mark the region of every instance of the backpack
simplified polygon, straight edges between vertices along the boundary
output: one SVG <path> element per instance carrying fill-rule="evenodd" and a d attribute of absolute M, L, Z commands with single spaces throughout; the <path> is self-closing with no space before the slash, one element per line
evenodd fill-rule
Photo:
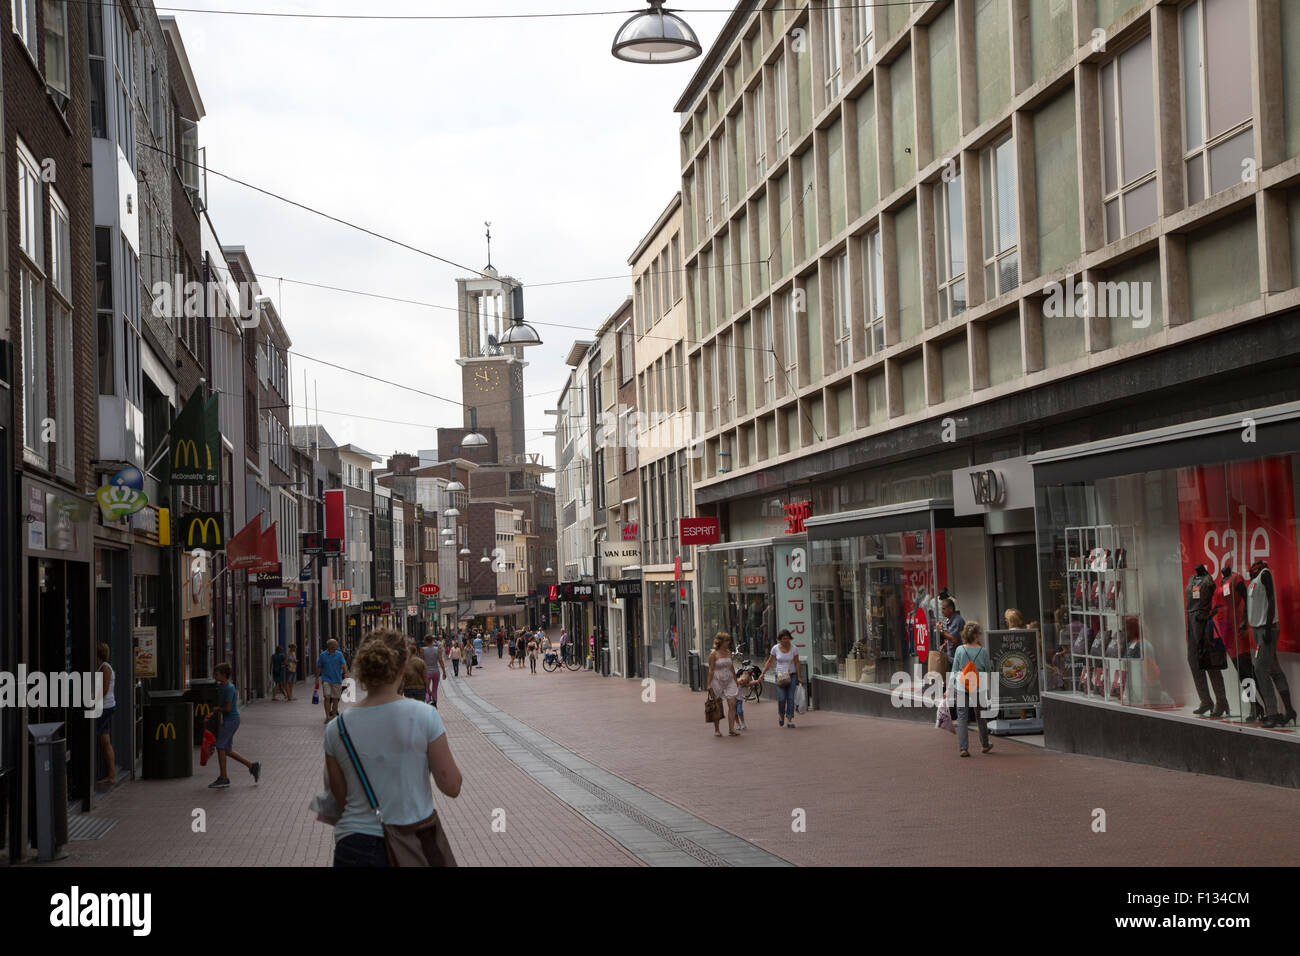
<path fill-rule="evenodd" d="M 957 678 L 960 686 L 962 686 L 968 695 L 979 690 L 980 683 L 979 672 L 973 657 L 965 665 L 960 672 Z"/>

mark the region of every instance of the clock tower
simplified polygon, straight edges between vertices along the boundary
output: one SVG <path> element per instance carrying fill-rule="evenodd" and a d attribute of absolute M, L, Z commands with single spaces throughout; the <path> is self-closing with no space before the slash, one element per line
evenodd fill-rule
<path fill-rule="evenodd" d="M 469 408 L 476 408 L 478 429 L 491 428 L 496 431 L 499 463 L 522 463 L 525 459 L 523 371 L 527 364 L 519 346 L 501 346 L 497 343 L 514 318 L 514 291 L 520 284 L 510 276 L 499 276 L 496 269 L 489 264 L 480 277 L 458 279 L 459 355 L 456 360 L 462 369 L 462 394 L 465 407 L 465 428 L 470 427 Z"/>

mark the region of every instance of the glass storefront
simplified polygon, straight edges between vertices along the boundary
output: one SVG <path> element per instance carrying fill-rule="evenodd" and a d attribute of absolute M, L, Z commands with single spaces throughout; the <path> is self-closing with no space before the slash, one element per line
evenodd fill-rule
<path fill-rule="evenodd" d="M 811 544 L 812 667 L 814 675 L 889 687 L 899 671 L 913 677 L 918 662 L 915 647 L 918 609 L 923 609 L 928 623 L 938 619 L 937 594 L 946 575 L 936 558 L 946 555 L 944 530 L 931 531 L 928 513 L 916 517 L 927 526 L 913 530 L 814 540 Z"/>
<path fill-rule="evenodd" d="M 717 632 L 726 631 L 731 635 L 736 658 L 762 662 L 775 639 L 775 615 L 772 596 L 773 547 L 767 543 L 726 549 L 699 551 L 698 571 L 700 578 L 702 627 L 700 637 L 701 656 L 707 658 Z"/>
<path fill-rule="evenodd" d="M 1300 679 L 1300 584 L 1297 522 L 1300 455 L 1290 454 L 1245 461 L 1176 468 L 1041 485 L 1036 489 L 1040 588 L 1043 613 L 1043 690 L 1127 707 L 1211 717 L 1240 724 L 1258 724 L 1262 715 L 1258 700 L 1273 715 L 1295 705 L 1284 692 Z M 1300 740 L 1292 724 L 1285 731 Z"/>
<path fill-rule="evenodd" d="M 643 585 L 644 599 L 647 603 L 648 630 L 646 640 L 649 663 L 677 671 L 679 656 L 690 649 L 692 640 L 691 609 L 693 598 L 689 581 L 646 581 Z"/>

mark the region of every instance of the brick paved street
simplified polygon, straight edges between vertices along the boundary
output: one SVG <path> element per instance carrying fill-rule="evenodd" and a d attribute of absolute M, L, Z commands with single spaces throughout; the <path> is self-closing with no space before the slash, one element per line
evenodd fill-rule
<path fill-rule="evenodd" d="M 442 712 L 466 783 L 459 800 L 436 798 L 462 865 L 629 865 L 681 862 L 681 853 L 636 842 L 633 826 L 571 783 L 597 777 L 619 805 L 671 805 L 684 811 L 663 838 L 704 844 L 711 825 L 743 839 L 730 852 L 739 861 L 776 857 L 801 865 L 985 863 L 999 865 L 1293 865 L 1300 856 L 1300 835 L 1289 824 L 1296 798 L 1290 790 L 1048 751 L 1009 739 L 996 739 L 994 754 L 959 760 L 953 737 L 923 724 L 818 712 L 801 717 L 796 730 L 777 729 L 773 702 L 748 705 L 749 734 L 717 740 L 702 719 L 703 698 L 678 685 L 658 683 L 655 703 L 643 703 L 641 683 L 579 672 L 512 672 L 494 659 L 443 697 Z M 103 798 L 94 814 L 119 821 L 101 840 L 70 842 L 66 865 L 328 865 L 333 834 L 306 811 L 309 799 L 320 787 L 322 710 L 311 705 L 309 686 L 296 704 L 262 702 L 247 707 L 236 748 L 265 765 L 263 782 L 255 788 L 243 767 L 232 767 L 232 789 L 208 792 L 215 763 L 182 781 L 136 781 Z M 579 777 L 557 776 L 536 754 L 553 740 L 552 762 L 579 768 Z M 192 809 L 207 810 L 207 833 L 190 832 Z M 1093 808 L 1107 810 L 1107 833 L 1091 832 Z M 491 813 L 498 806 L 506 811 L 506 833 L 492 833 Z M 793 809 L 806 810 L 807 833 L 791 832 Z M 714 838 L 713 851 L 724 858 L 729 850 Z"/>
<path fill-rule="evenodd" d="M 323 708 L 311 705 L 311 684 L 299 686 L 297 703 L 263 702 L 245 706 L 235 750 L 264 764 L 261 783 L 255 787 L 245 767 L 230 763 L 231 789 L 211 792 L 207 786 L 216 775 L 215 754 L 206 768 L 196 765 L 193 778 L 166 781 L 138 780 L 117 789 L 99 802 L 93 815 L 119 821 L 102 839 L 68 843 L 69 857 L 61 865 L 196 866 L 326 866 L 332 860 L 333 830 L 317 822 L 307 808 L 311 797 L 322 788 Z M 446 823 L 451 844 L 461 865 L 640 865 L 638 860 L 553 797 L 509 761 L 453 707 L 443 705 L 442 713 L 465 784 L 456 801 L 436 793 L 435 802 Z M 207 833 L 191 832 L 193 809 L 202 808 L 207 812 Z M 492 810 L 505 809 L 506 832 L 491 832 Z"/>
<path fill-rule="evenodd" d="M 981 863 L 997 865 L 1294 865 L 1300 858 L 1300 834 L 1290 825 L 1297 799 L 1292 790 L 1044 750 L 1012 739 L 996 739 L 993 754 L 958 758 L 954 737 L 927 724 L 818 712 L 799 718 L 796 730 L 779 729 L 771 701 L 745 707 L 751 731 L 739 739 L 717 739 L 703 720 L 703 697 L 680 685 L 658 683 L 655 704 L 643 703 L 641 683 L 583 672 L 530 675 L 496 668 L 474 674 L 474 691 L 590 761 L 783 858 L 800 865 Z M 792 833 L 791 814 L 796 806 L 807 811 L 807 833 Z M 1107 833 L 1091 832 L 1093 808 L 1107 811 Z"/>

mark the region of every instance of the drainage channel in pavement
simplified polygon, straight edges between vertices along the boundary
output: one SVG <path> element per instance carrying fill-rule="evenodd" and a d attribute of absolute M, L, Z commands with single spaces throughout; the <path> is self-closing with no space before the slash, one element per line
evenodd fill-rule
<path fill-rule="evenodd" d="M 444 682 L 440 689 L 503 754 L 553 794 L 649 866 L 786 866 L 786 861 L 659 798 L 616 775 L 593 764 L 483 699 L 462 683 Z"/>

